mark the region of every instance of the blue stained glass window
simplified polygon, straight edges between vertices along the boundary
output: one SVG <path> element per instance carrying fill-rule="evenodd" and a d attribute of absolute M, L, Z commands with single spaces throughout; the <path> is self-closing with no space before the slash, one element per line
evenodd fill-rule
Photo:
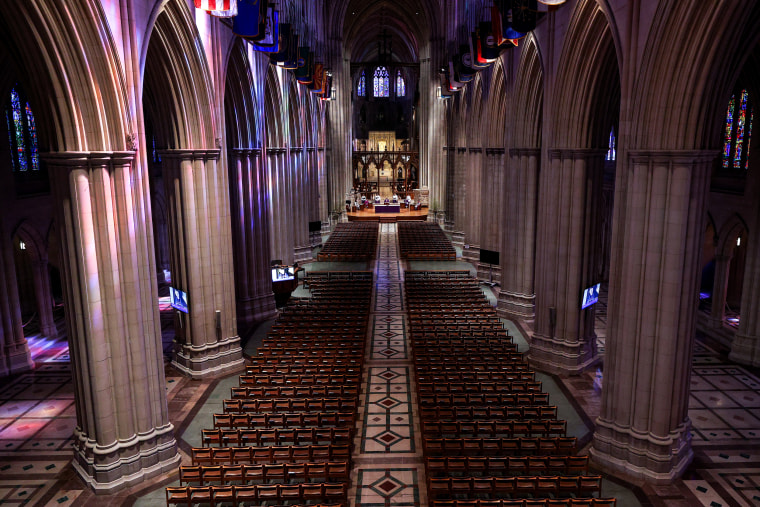
<path fill-rule="evenodd" d="M 366 95 L 366 78 L 365 73 L 366 72 L 362 71 L 359 81 L 358 86 L 358 96 L 363 97 Z"/>
<path fill-rule="evenodd" d="M 746 157 L 745 166 L 745 170 L 748 170 L 748 166 L 750 150 L 750 145 L 752 129 L 752 125 L 754 113 L 752 109 L 750 114 L 750 118 L 748 126 L 747 137 Z"/>
<path fill-rule="evenodd" d="M 15 133 L 15 145 L 14 147 L 18 162 L 18 170 L 25 173 L 28 169 L 23 129 L 23 119 L 21 114 L 21 110 L 19 96 L 15 89 L 11 89 L 11 107 L 13 118 L 13 125 Z"/>
<path fill-rule="evenodd" d="M 375 70 L 373 82 L 374 94 L 375 97 L 389 97 L 389 75 L 387 69 L 382 66 Z"/>
<path fill-rule="evenodd" d="M 33 113 L 28 102 L 27 101 L 25 108 L 28 130 L 29 134 L 32 169 L 34 171 L 39 171 L 39 162 L 38 147 L 36 133 L 36 126 Z"/>
<path fill-rule="evenodd" d="M 396 96 L 399 97 L 404 97 L 405 95 L 405 82 L 400 70 L 400 68 L 397 72 L 396 81 Z"/>
<path fill-rule="evenodd" d="M 616 139 L 614 131 L 614 127 L 612 127 L 610 133 L 609 137 L 608 150 L 605 158 L 608 161 L 616 161 Z"/>
<path fill-rule="evenodd" d="M 737 121 L 736 147 L 734 153 L 734 159 L 733 168 L 741 168 L 742 156 L 742 151 L 744 139 L 744 129 L 746 118 L 747 96 L 748 95 L 746 90 L 742 90 L 741 95 L 739 113 Z"/>
<path fill-rule="evenodd" d="M 726 118 L 726 123 L 724 141 L 723 159 L 722 164 L 723 168 L 728 168 L 729 166 L 730 154 L 731 152 L 732 138 L 733 118 L 735 99 L 733 95 L 729 103 Z"/>
<path fill-rule="evenodd" d="M 14 173 L 17 169 L 17 164 L 14 151 L 13 133 L 12 133 L 10 125 L 11 124 L 10 119 L 10 114 L 8 110 L 6 110 L 6 119 L 8 131 L 9 141 L 9 146 L 11 158 L 11 168 Z"/>

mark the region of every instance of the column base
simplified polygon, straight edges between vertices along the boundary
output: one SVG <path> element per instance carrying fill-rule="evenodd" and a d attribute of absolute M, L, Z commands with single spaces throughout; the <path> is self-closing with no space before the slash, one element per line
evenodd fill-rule
<path fill-rule="evenodd" d="M 596 353 L 595 339 L 570 343 L 557 338 L 552 338 L 536 334 L 532 334 L 530 342 L 529 361 L 532 366 L 550 373 L 577 375 L 595 364 L 599 359 Z"/>
<path fill-rule="evenodd" d="M 467 261 L 477 266 L 480 255 L 480 249 L 478 245 L 470 245 L 469 248 L 462 248 L 462 259 Z"/>
<path fill-rule="evenodd" d="M 201 378 L 241 370 L 244 366 L 244 360 L 239 336 L 234 336 L 210 345 L 194 346 L 174 342 L 174 354 L 172 365 L 186 375 L 192 378 Z"/>
<path fill-rule="evenodd" d="M 605 470 L 629 479 L 642 480 L 657 484 L 670 484 L 680 477 L 694 457 L 691 447 L 691 424 L 688 420 L 666 437 L 658 437 L 648 433 L 641 433 L 627 427 L 620 427 L 611 422 L 598 419 L 590 453 L 593 463 Z"/>
<path fill-rule="evenodd" d="M 735 362 L 746 365 L 755 366 L 760 366 L 760 337 L 747 335 L 736 333 L 731 344 L 731 350 L 729 354 L 729 359 Z"/>
<path fill-rule="evenodd" d="M 488 282 L 491 281 L 497 285 L 500 285 L 501 281 L 501 271 L 500 266 L 487 264 L 483 264 L 479 262 L 477 264 L 477 278 L 482 281 Z"/>
<path fill-rule="evenodd" d="M 535 294 L 524 294 L 511 292 L 507 290 L 502 289 L 499 293 L 497 304 L 497 316 L 510 319 L 521 319 L 530 320 L 535 318 Z"/>
<path fill-rule="evenodd" d="M 239 328 L 249 328 L 260 322 L 274 318 L 277 313 L 275 304 L 274 293 L 270 293 L 240 300 L 237 301 L 237 313 Z"/>
<path fill-rule="evenodd" d="M 451 241 L 453 245 L 463 247 L 465 238 L 465 236 L 463 231 L 456 231 L 452 230 L 451 233 Z"/>
<path fill-rule="evenodd" d="M 311 246 L 305 245 L 307 246 L 296 246 L 294 249 L 294 262 L 305 263 L 313 261 L 313 251 Z"/>
<path fill-rule="evenodd" d="M 319 232 L 310 232 L 309 235 L 309 240 L 310 248 L 313 249 L 322 245 L 322 233 L 321 231 Z M 324 229 L 324 224 L 322 226 Z"/>
<path fill-rule="evenodd" d="M 28 344 L 25 340 L 24 343 L 11 345 L 5 348 L 5 373 L 0 368 L 0 374 L 11 375 L 28 371 L 34 368 L 34 362 L 31 357 L 31 353 L 28 346 Z"/>
<path fill-rule="evenodd" d="M 110 494 L 156 476 L 175 469 L 179 466 L 181 457 L 177 450 L 177 444 L 173 436 L 174 428 L 171 423 L 161 428 L 156 428 L 144 435 L 135 435 L 127 441 L 117 441 L 110 445 L 99 445 L 78 430 L 75 430 L 75 445 L 73 466 L 79 475 L 96 494 Z"/>

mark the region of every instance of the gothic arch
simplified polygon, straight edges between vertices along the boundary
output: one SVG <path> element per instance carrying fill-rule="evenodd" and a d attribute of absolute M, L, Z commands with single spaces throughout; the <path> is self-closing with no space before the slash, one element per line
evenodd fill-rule
<path fill-rule="evenodd" d="M 483 139 L 483 148 L 503 148 L 505 144 L 506 135 L 508 131 L 506 119 L 508 114 L 509 100 L 507 88 L 506 75 L 502 59 L 500 57 L 494 65 L 494 70 L 491 77 L 490 92 L 486 109 L 487 114 L 483 115 L 483 121 L 482 126 L 484 134 Z"/>
<path fill-rule="evenodd" d="M 716 254 L 727 256 L 733 252 L 737 239 L 743 232 L 748 233 L 749 229 L 744 219 L 738 213 L 734 213 L 726 220 L 717 234 L 718 240 L 716 247 Z"/>
<path fill-rule="evenodd" d="M 98 2 L 86 0 L 69 5 L 54 1 L 32 2 L 21 0 L 11 0 L 3 5 L 4 15 L 0 21 L 0 37 L 7 45 L 37 116 L 40 139 L 48 144 L 39 151 L 74 151 L 123 150 L 127 143 L 126 136 L 127 126 L 130 122 L 123 74 L 105 16 Z"/>
<path fill-rule="evenodd" d="M 473 82 L 463 91 L 468 94 L 469 102 L 469 110 L 463 121 L 467 138 L 466 145 L 469 148 L 478 148 L 482 146 L 483 142 L 483 138 L 481 130 L 483 126 L 483 104 L 488 98 L 484 83 L 485 79 L 482 72 L 478 72 Z"/>
<path fill-rule="evenodd" d="M 248 60 L 245 45 L 238 37 L 231 49 L 227 69 L 227 76 L 225 82 L 224 109 L 227 143 L 229 147 L 238 148 L 256 148 L 259 138 L 256 119 L 259 115 L 258 106 L 254 92 L 254 82 Z"/>
<path fill-rule="evenodd" d="M 620 73 L 614 35 L 605 12 L 595 0 L 582 0 L 579 6 L 575 9 L 560 57 L 560 64 L 554 86 L 555 90 L 554 97 L 558 97 L 558 102 L 552 105 L 557 124 L 554 133 L 554 146 L 558 148 L 606 148 L 610 121 L 618 124 L 620 97 Z"/>
<path fill-rule="evenodd" d="M 302 101 L 306 101 L 301 93 L 310 93 L 306 91 L 299 93 L 299 88 L 303 89 L 305 87 L 298 87 L 295 80 L 290 77 L 288 85 L 288 119 L 289 127 L 288 132 L 290 137 L 289 142 L 289 147 L 301 147 L 305 146 L 305 142 L 303 133 L 304 127 L 302 123 Z"/>
<path fill-rule="evenodd" d="M 38 262 L 47 259 L 47 246 L 45 240 L 33 225 L 27 220 L 22 220 L 17 226 L 13 232 L 12 237 L 18 236 L 25 243 L 27 252 L 32 256 L 33 260 Z"/>
<path fill-rule="evenodd" d="M 521 50 L 521 57 L 515 80 L 516 86 L 514 93 L 514 114 L 512 122 L 512 146 L 520 148 L 539 148 L 541 143 L 541 124 L 543 101 L 543 74 L 541 57 L 535 36 L 531 33 L 523 39 L 524 43 Z"/>
<path fill-rule="evenodd" d="M 760 5 L 755 2 L 739 2 L 721 0 L 717 2 L 661 2 L 654 17 L 655 21 L 645 48 L 638 84 L 633 93 L 632 109 L 634 130 L 631 134 L 633 146 L 655 149 L 704 149 L 717 148 L 727 104 L 739 73 L 750 55 L 741 48 L 754 48 L 760 41 L 760 32 L 756 28 L 760 23 Z"/>
<path fill-rule="evenodd" d="M 282 97 L 279 80 L 271 65 L 267 72 L 265 90 L 265 112 L 266 144 L 268 148 L 277 147 L 282 147 L 284 144 L 284 134 L 282 126 Z"/>
<path fill-rule="evenodd" d="M 140 61 L 141 66 L 143 106 L 146 111 L 150 111 L 156 132 L 157 142 L 161 147 L 176 149 L 215 149 L 215 138 L 222 137 L 215 120 L 213 93 L 209 69 L 194 20 L 186 3 L 181 0 L 170 0 L 164 4 L 158 3 L 151 17 L 151 24 L 147 33 Z"/>

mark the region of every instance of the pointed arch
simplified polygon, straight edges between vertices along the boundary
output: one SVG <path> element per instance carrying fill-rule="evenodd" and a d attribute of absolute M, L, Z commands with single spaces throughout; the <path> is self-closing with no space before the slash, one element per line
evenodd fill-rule
<path fill-rule="evenodd" d="M 141 58 L 143 100 L 145 109 L 154 112 L 151 116 L 160 146 L 170 148 L 197 149 L 215 149 L 215 138 L 222 136 L 217 127 L 213 106 L 214 101 L 209 69 L 193 17 L 186 2 L 179 0 L 170 0 L 164 4 L 157 4 Z"/>
<path fill-rule="evenodd" d="M 282 147 L 284 144 L 284 135 L 282 125 L 282 97 L 279 80 L 272 66 L 269 66 L 266 77 L 265 92 L 265 115 L 266 143 L 267 147 Z"/>
<path fill-rule="evenodd" d="M 747 234 L 749 231 L 747 224 L 740 214 L 734 213 L 726 220 L 720 229 L 717 233 L 718 240 L 716 246 L 716 253 L 726 256 L 730 255 L 733 251 L 736 245 L 737 238 L 743 233 Z M 746 237 L 743 239 L 746 241 Z"/>
<path fill-rule="evenodd" d="M 558 102 L 552 105 L 555 118 L 570 127 L 555 129 L 554 146 L 558 148 L 606 148 L 610 123 L 618 124 L 620 97 L 620 72 L 614 34 L 605 11 L 595 0 L 582 0 L 575 9 L 559 60 L 560 64 L 554 86 Z"/>
<path fill-rule="evenodd" d="M 132 120 L 126 104 L 126 89 L 122 68 L 100 2 L 85 0 L 72 4 L 56 2 L 42 4 L 21 0 L 10 0 L 3 5 L 4 13 L 0 20 L 0 36 L 6 42 L 16 69 L 27 93 L 36 117 L 36 125 L 41 142 L 40 151 L 123 150 L 127 144 L 126 133 Z"/>
<path fill-rule="evenodd" d="M 312 95 L 308 92 L 303 92 L 304 87 L 297 87 L 295 79 L 290 79 L 288 85 L 288 121 L 289 127 L 288 131 L 290 138 L 289 146 L 294 147 L 305 147 L 303 133 L 304 127 L 302 123 L 302 102 L 309 98 L 305 97 L 301 93 Z"/>
<path fill-rule="evenodd" d="M 524 43 L 522 47 L 521 58 L 516 77 L 516 88 L 514 94 L 514 115 L 511 123 L 513 130 L 513 146 L 521 148 L 539 148 L 541 143 L 541 125 L 543 101 L 543 67 L 537 41 L 534 35 L 531 33 L 523 39 Z"/>
<path fill-rule="evenodd" d="M 490 92 L 482 121 L 483 140 L 484 148 L 504 148 L 505 144 L 506 134 L 508 130 L 506 122 L 509 104 L 507 91 L 506 72 L 501 58 L 494 64 L 490 82 Z"/>
<path fill-rule="evenodd" d="M 468 96 L 470 109 L 465 119 L 466 123 L 467 146 L 472 148 L 481 147 L 483 142 L 483 137 L 481 132 L 483 104 L 487 95 L 484 83 L 486 79 L 483 76 L 484 72 L 479 72 L 473 81 L 465 90 Z"/>
<path fill-rule="evenodd" d="M 230 52 L 225 83 L 225 92 L 224 96 L 226 128 L 226 135 L 228 146 L 235 148 L 250 148 L 257 147 L 259 136 L 256 119 L 258 115 L 258 106 L 254 92 L 254 82 L 247 56 L 245 45 L 240 38 L 236 38 Z"/>
<path fill-rule="evenodd" d="M 25 251 L 32 257 L 33 261 L 38 262 L 47 259 L 47 245 L 45 239 L 31 223 L 27 220 L 22 220 L 13 231 L 12 237 L 17 237 L 25 243 Z"/>

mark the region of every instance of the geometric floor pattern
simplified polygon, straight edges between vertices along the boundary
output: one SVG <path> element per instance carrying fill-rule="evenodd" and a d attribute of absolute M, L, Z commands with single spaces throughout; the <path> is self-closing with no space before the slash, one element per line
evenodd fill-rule
<path fill-rule="evenodd" d="M 419 424 L 412 399 L 411 384 L 412 369 L 408 349 L 405 307 L 403 297 L 403 276 L 396 240 L 396 224 L 380 224 L 380 238 L 374 267 L 373 308 L 371 316 L 372 328 L 369 340 L 369 360 L 365 366 L 365 391 L 359 408 L 361 431 L 361 439 L 353 458 L 356 465 L 354 486 L 349 494 L 355 506 L 425 506 L 424 489 L 418 486 L 424 483 L 424 470 L 418 433 Z"/>

